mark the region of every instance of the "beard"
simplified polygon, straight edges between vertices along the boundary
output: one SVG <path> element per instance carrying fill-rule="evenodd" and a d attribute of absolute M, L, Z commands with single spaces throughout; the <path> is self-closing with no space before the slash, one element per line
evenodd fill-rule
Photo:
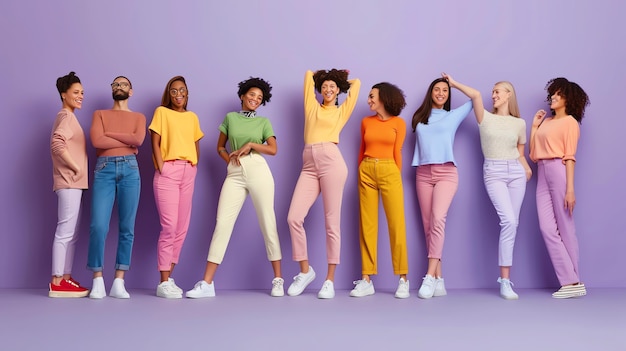
<path fill-rule="evenodd" d="M 114 92 L 113 91 L 112 96 L 113 100 L 118 101 L 127 100 L 129 97 L 129 93 L 122 90 L 118 90 Z"/>

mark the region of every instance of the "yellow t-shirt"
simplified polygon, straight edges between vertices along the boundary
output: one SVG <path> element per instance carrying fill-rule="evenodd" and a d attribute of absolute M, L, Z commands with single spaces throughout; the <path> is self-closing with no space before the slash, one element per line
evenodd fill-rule
<path fill-rule="evenodd" d="M 193 165 L 197 165 L 198 159 L 195 143 L 203 137 L 204 135 L 200 128 L 198 116 L 194 112 L 188 111 L 182 112 L 178 112 L 162 106 L 158 106 L 148 129 L 160 135 L 161 139 L 160 148 L 163 161 L 176 160 L 187 160 Z"/>
<path fill-rule="evenodd" d="M 313 72 L 309 70 L 305 73 L 304 88 L 304 105 L 305 115 L 304 138 L 305 144 L 313 144 L 323 142 L 332 142 L 337 144 L 339 141 L 339 135 L 342 129 L 347 122 L 355 107 L 359 93 L 361 83 L 359 79 L 349 80 L 351 84 L 347 97 L 341 105 L 328 107 L 322 105 L 317 101 L 315 93 L 315 84 L 313 78 Z"/>

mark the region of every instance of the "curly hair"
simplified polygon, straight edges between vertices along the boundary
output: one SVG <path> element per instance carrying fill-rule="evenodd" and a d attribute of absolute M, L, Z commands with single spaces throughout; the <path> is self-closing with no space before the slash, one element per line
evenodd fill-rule
<path fill-rule="evenodd" d="M 78 76 L 76 76 L 75 72 L 71 71 L 70 73 L 64 76 L 58 78 L 56 82 L 56 86 L 60 96 L 61 100 L 63 100 L 62 96 L 62 92 L 63 93 L 67 92 L 72 85 L 76 83 L 81 83 L 81 82 Z"/>
<path fill-rule="evenodd" d="M 185 78 L 182 76 L 175 76 L 169 80 L 166 86 L 162 96 L 161 106 L 171 109 L 172 107 L 172 101 L 170 93 L 171 86 L 172 86 L 174 82 L 179 81 L 181 81 L 185 86 L 186 91 L 187 89 L 187 98 L 182 109 L 187 110 L 187 107 L 189 90 L 186 83 Z"/>
<path fill-rule="evenodd" d="M 264 105 L 268 102 L 270 102 L 272 95 L 271 93 L 272 87 L 268 82 L 261 78 L 255 77 L 250 77 L 249 79 L 242 81 L 238 83 L 238 96 L 240 97 L 244 95 L 252 88 L 257 88 L 261 90 L 263 95 L 261 104 Z"/>
<path fill-rule="evenodd" d="M 374 85 L 371 89 L 378 89 L 379 99 L 383 106 L 386 111 L 393 116 L 398 116 L 404 108 L 406 104 L 405 96 L 402 90 L 395 85 L 387 82 L 382 82 Z"/>
<path fill-rule="evenodd" d="M 334 81 L 337 85 L 340 90 L 340 93 L 345 93 L 350 89 L 350 84 L 348 81 L 348 70 L 339 70 L 334 68 L 328 71 L 326 70 L 319 70 L 314 73 L 313 78 L 315 84 L 315 88 L 318 93 L 321 93 L 321 87 L 324 81 Z"/>
<path fill-rule="evenodd" d="M 584 90 L 576 83 L 568 80 L 562 77 L 558 77 L 550 80 L 546 85 L 547 97 L 546 101 L 550 103 L 552 95 L 557 94 L 565 99 L 565 109 L 567 114 L 573 116 L 580 124 L 584 115 L 585 109 L 590 103 L 590 99 Z M 555 111 L 551 109 L 552 115 L 554 115 Z"/>
<path fill-rule="evenodd" d="M 447 84 L 449 93 L 447 101 L 444 104 L 443 109 L 450 112 L 451 106 L 451 94 L 449 82 L 444 78 L 438 78 L 431 82 L 423 101 L 420 107 L 416 111 L 413 115 L 412 122 L 412 129 L 414 133 L 416 129 L 418 123 L 428 124 L 428 120 L 432 111 L 433 102 L 432 99 L 432 92 L 436 84 L 440 82 L 443 82 Z"/>

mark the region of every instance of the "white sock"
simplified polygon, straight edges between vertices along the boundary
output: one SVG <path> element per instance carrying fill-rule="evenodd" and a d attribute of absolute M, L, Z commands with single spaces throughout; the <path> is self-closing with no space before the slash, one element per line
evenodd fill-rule
<path fill-rule="evenodd" d="M 130 297 L 129 293 L 125 290 L 124 280 L 120 278 L 115 278 L 112 286 L 110 292 L 110 296 L 113 297 L 122 299 L 126 299 L 130 298 Z"/>
<path fill-rule="evenodd" d="M 106 296 L 106 292 L 103 277 L 97 277 L 93 279 L 92 288 L 90 292 L 89 297 L 93 299 L 101 299 L 105 297 Z"/>

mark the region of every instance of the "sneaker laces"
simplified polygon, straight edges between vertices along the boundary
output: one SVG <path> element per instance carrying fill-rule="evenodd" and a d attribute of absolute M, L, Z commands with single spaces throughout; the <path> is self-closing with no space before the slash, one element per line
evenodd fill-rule
<path fill-rule="evenodd" d="M 69 279 L 64 280 L 71 285 L 77 288 L 81 287 L 75 282 Z"/>
<path fill-rule="evenodd" d="M 280 278 L 276 278 L 272 280 L 272 283 L 273 287 L 277 287 L 277 288 L 283 285 L 284 284 L 284 280 Z"/>

